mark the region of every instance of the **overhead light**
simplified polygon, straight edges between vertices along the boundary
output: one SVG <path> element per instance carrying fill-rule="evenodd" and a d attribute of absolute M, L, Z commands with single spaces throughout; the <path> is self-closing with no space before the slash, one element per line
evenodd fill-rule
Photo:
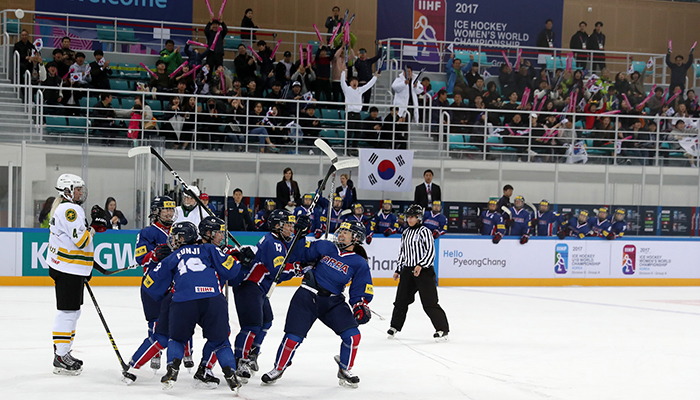
<path fill-rule="evenodd" d="M 451 172 L 460 172 L 467 173 L 471 172 L 471 169 L 465 168 L 450 168 Z"/>

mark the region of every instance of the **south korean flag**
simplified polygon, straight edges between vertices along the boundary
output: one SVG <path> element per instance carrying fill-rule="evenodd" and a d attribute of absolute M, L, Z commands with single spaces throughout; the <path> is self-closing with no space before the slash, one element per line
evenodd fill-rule
<path fill-rule="evenodd" d="M 359 173 L 360 177 L 359 188 L 362 189 L 384 191 L 404 192 L 413 190 L 412 183 L 413 150 L 367 149 L 360 149 L 360 162 Z"/>

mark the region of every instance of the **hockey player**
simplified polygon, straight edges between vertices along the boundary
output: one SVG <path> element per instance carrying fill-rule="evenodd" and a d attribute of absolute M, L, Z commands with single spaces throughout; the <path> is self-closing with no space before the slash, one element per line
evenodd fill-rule
<path fill-rule="evenodd" d="M 268 226 L 268 222 L 270 213 L 274 211 L 276 207 L 275 201 L 271 199 L 266 199 L 264 205 L 264 209 L 261 210 L 256 214 L 254 223 L 257 230 L 260 231 L 270 231 L 270 227 Z"/>
<path fill-rule="evenodd" d="M 183 204 L 177 207 L 176 209 L 174 222 L 189 221 L 193 223 L 197 227 L 203 218 L 209 214 L 197 204 L 196 200 L 185 192 L 183 192 Z M 199 189 L 195 186 L 190 186 L 191 191 L 199 198 L 200 193 Z"/>
<path fill-rule="evenodd" d="M 397 217 L 397 223 L 399 227 L 398 226 L 397 232 L 398 234 L 402 234 L 408 227 L 405 216 L 404 214 L 398 214 Z"/>
<path fill-rule="evenodd" d="M 509 236 L 515 236 L 520 237 L 520 243 L 523 244 L 527 243 L 529 239 L 531 227 L 531 215 L 529 211 L 524 208 L 524 198 L 521 196 L 516 196 L 514 200 L 514 206 L 510 208 L 510 218 L 506 221 L 506 225 L 508 228 Z"/>
<path fill-rule="evenodd" d="M 608 240 L 612 240 L 616 238 L 622 238 L 627 230 L 628 224 L 624 219 L 626 214 L 624 209 L 618 208 L 615 213 L 614 220 L 612 224 L 609 228 L 609 233 L 607 237 Z"/>
<path fill-rule="evenodd" d="M 364 215 L 364 209 L 361 203 L 354 203 L 351 207 L 352 213 L 340 219 L 344 222 L 349 221 L 354 221 L 361 222 L 366 228 L 365 234 L 366 236 L 366 242 L 369 246 L 371 243 L 374 232 L 375 226 L 375 222 L 373 218 L 370 218 Z"/>
<path fill-rule="evenodd" d="M 398 228 L 397 217 L 393 212 L 392 205 L 392 201 L 389 199 L 384 199 L 381 210 L 375 215 L 375 227 L 374 232 L 383 234 L 385 237 L 389 237 L 391 235 L 395 233 Z"/>
<path fill-rule="evenodd" d="M 311 232 L 318 234 L 318 238 L 325 231 L 326 215 L 319 201 L 312 211 L 309 206 L 312 204 L 315 193 L 307 193 L 302 198 L 302 205 L 295 208 L 293 213 L 295 217 L 299 217 L 301 215 L 309 215 L 311 222 Z"/>
<path fill-rule="evenodd" d="M 274 368 L 262 376 L 263 383 L 268 384 L 276 382 L 291 363 L 293 355 L 304 339 L 314 322 L 319 319 L 341 337 L 340 354 L 334 358 L 339 367 L 337 375 L 340 384 L 357 388 L 360 379 L 351 372 L 361 336 L 357 325 L 367 323 L 371 317 L 368 303 L 373 299 L 373 289 L 372 280 L 365 250 L 361 245 L 365 240 L 365 227 L 360 221 L 348 221 L 341 224 L 337 232 L 337 244 L 327 241 L 317 241 L 309 243 L 300 259 L 301 262 L 309 262 L 314 264 L 313 268 L 306 273 L 301 286 L 295 293 L 290 304 L 285 325 L 285 334 L 278 350 Z M 348 282 L 352 282 L 349 289 L 349 299 L 352 309 L 347 302 L 343 293 Z M 304 217 L 298 223 L 299 229 L 303 229 Z"/>
<path fill-rule="evenodd" d="M 577 237 L 581 239 L 585 238 L 592 231 L 588 222 L 588 215 L 589 215 L 587 210 L 580 210 L 578 217 L 574 217 L 569 220 L 562 223 L 558 232 L 557 235 L 559 239 L 563 239 L 567 236 L 573 236 Z"/>
<path fill-rule="evenodd" d="M 505 227 L 502 215 L 498 213 L 496 209 L 497 205 L 497 201 L 492 199 L 488 203 L 488 210 L 483 211 L 477 223 L 477 228 L 480 232 L 481 235 L 493 236 L 492 242 L 497 245 L 505 234 Z"/>
<path fill-rule="evenodd" d="M 447 219 L 441 212 L 441 201 L 436 200 L 432 202 L 432 209 L 425 212 L 422 223 L 426 227 L 431 230 L 433 238 L 436 239 L 445 234 L 447 229 Z"/>
<path fill-rule="evenodd" d="M 214 350 L 227 382 L 232 390 L 236 390 L 241 386 L 234 373 L 236 366 L 228 338 L 230 332 L 227 302 L 220 289 L 219 279 L 225 280 L 234 279 L 241 269 L 241 265 L 235 257 L 224 252 L 212 243 L 196 244 L 198 233 L 197 229 L 189 220 L 173 224 L 169 243 L 174 252 L 160 262 L 158 266 L 147 274 L 143 284 L 148 294 L 158 301 L 168 293 L 173 282 L 173 292 L 168 321 L 170 338 L 168 348 L 168 372 L 160 379 L 164 389 L 171 389 L 177 379 L 186 344 L 194 332 L 195 324 L 200 326 L 207 341 L 206 347 Z M 219 230 L 213 233 L 220 242 L 225 232 L 225 225 L 221 220 Z"/>
<path fill-rule="evenodd" d="M 537 210 L 531 223 L 531 225 L 537 229 L 537 236 L 553 236 L 557 230 L 557 224 L 561 221 L 561 216 L 553 211 L 549 210 L 550 206 L 548 201 L 543 199 L 539 204 L 539 210 Z"/>
<path fill-rule="evenodd" d="M 55 188 L 59 194 L 54 201 L 49 220 L 50 227 L 49 248 L 45 262 L 49 265 L 49 276 L 54 280 L 57 311 L 53 327 L 54 359 L 53 358 L 54 374 L 75 376 L 82 372 L 83 361 L 72 356 L 72 345 L 83 302 L 84 283 L 90 279 L 93 266 L 93 240 L 94 230 L 89 229 L 84 210 L 80 206 L 87 199 L 87 188 L 81 177 L 71 174 L 62 174 L 57 180 Z"/>
<path fill-rule="evenodd" d="M 589 235 L 594 236 L 598 236 L 603 238 L 607 238 L 611 234 L 610 231 L 612 224 L 608 219 L 608 208 L 606 207 L 599 208 L 597 217 L 591 217 L 588 219 L 588 223 L 591 229 Z"/>
<path fill-rule="evenodd" d="M 234 293 L 239 322 L 241 329 L 235 339 L 235 355 L 238 366 L 237 373 L 243 383 L 247 383 L 252 371 L 258 371 L 257 359 L 263 341 L 272 324 L 273 315 L 269 300 L 266 296 L 280 267 L 284 269 L 281 279 L 288 280 L 296 275 L 301 276 L 300 264 L 294 262 L 282 265 L 285 256 L 295 233 L 295 216 L 286 210 L 274 210 L 270 216 L 270 222 L 271 232 L 262 237 L 257 245 L 257 252 L 250 269 L 238 286 L 234 287 Z M 303 252 L 306 238 L 301 238 L 299 243 L 295 246 L 295 253 Z M 289 257 L 290 261 L 296 259 L 296 254 Z"/>
<path fill-rule="evenodd" d="M 343 200 L 339 195 L 335 195 L 333 199 L 333 206 L 330 211 L 330 220 L 327 222 L 330 226 L 329 233 L 331 234 L 335 233 L 341 222 L 342 216 L 341 217 L 342 211 L 342 204 Z"/>

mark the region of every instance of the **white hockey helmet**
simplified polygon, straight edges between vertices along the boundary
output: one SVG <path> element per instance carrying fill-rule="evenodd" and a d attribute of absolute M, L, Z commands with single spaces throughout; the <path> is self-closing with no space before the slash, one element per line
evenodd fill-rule
<path fill-rule="evenodd" d="M 189 189 L 195 194 L 197 198 L 198 197 L 200 196 L 200 191 L 198 187 L 193 185 L 191 186 L 189 186 Z M 184 195 L 188 196 L 190 195 L 186 192 L 184 192 Z"/>
<path fill-rule="evenodd" d="M 63 198 L 76 204 L 81 204 L 85 202 L 88 194 L 86 185 L 82 178 L 73 174 L 61 174 L 57 180 L 55 189 L 58 191 Z M 82 188 L 79 198 L 75 198 L 75 188 Z"/>

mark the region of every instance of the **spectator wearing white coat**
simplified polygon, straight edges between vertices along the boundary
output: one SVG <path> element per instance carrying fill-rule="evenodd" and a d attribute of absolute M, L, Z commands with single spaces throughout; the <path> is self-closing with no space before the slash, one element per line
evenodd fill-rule
<path fill-rule="evenodd" d="M 412 113 L 409 118 L 411 122 L 415 122 L 419 121 L 418 102 L 418 95 L 422 94 L 424 89 L 422 85 L 418 80 L 418 75 L 413 73 L 412 69 L 410 66 L 404 71 L 392 82 L 392 88 L 394 91 L 394 96 L 393 105 L 398 106 L 398 117 L 403 118 L 411 109 Z M 406 74 L 408 74 L 412 79 L 407 79 Z"/>

